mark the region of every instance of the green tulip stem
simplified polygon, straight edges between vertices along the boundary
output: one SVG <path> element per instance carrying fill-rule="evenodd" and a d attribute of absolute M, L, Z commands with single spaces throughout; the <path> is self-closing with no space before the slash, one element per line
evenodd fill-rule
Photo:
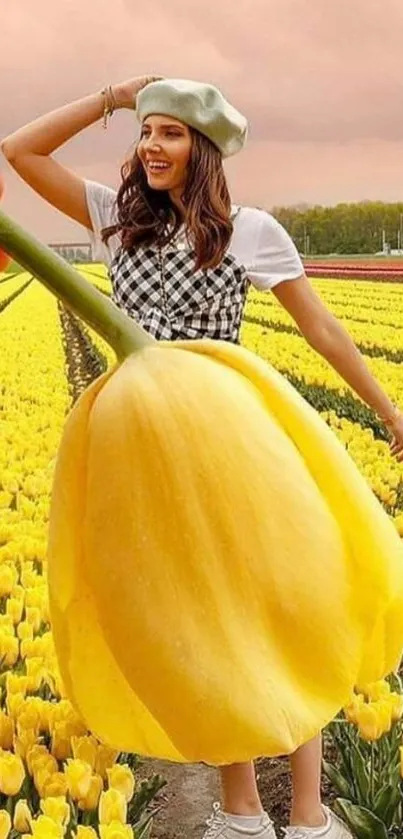
<path fill-rule="evenodd" d="M 371 741 L 370 752 L 370 803 L 372 808 L 374 804 L 374 771 L 375 749 L 375 745 L 374 741 Z"/>
<path fill-rule="evenodd" d="M 48 247 L 37 240 L 0 210 L 0 247 L 22 267 L 36 278 L 74 313 L 97 332 L 114 350 L 120 363 L 129 355 L 156 341 L 132 319 L 111 302 L 106 296 L 99 291 L 77 271 Z"/>

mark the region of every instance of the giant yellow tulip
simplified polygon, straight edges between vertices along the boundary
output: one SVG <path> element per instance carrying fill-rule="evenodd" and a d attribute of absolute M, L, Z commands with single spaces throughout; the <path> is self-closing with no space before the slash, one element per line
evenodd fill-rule
<path fill-rule="evenodd" d="M 244 349 L 215 341 L 190 341 L 146 347 L 94 382 L 79 399 L 67 420 L 56 463 L 50 519 L 48 567 L 52 624 L 63 679 L 68 695 L 91 729 L 115 748 L 173 760 L 220 764 L 288 753 L 317 733 L 349 699 L 354 685 L 380 679 L 398 664 L 403 639 L 403 563 L 401 542 L 393 526 L 341 444 L 320 417 L 273 368 Z"/>
<path fill-rule="evenodd" d="M 105 338 L 117 352 L 118 364 L 91 384 L 76 403 L 65 424 L 55 467 L 48 544 L 48 572 L 51 619 L 60 671 L 69 698 L 90 729 L 113 749 L 181 762 L 232 763 L 291 752 L 318 733 L 350 699 L 353 688 L 381 679 L 399 664 L 403 643 L 403 551 L 397 532 L 350 457 L 327 425 L 278 372 L 248 351 L 224 342 L 201 340 L 157 343 L 61 260 L 10 223 L 0 211 L 0 244 Z"/>

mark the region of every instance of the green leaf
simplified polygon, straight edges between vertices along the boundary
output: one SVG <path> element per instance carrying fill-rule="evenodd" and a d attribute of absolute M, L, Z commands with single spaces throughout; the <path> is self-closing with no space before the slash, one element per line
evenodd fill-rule
<path fill-rule="evenodd" d="M 397 751 L 397 758 L 391 759 L 388 764 L 386 768 L 390 784 L 391 783 L 398 783 L 400 776 L 400 755 Z"/>
<path fill-rule="evenodd" d="M 388 680 L 392 691 L 402 694 L 403 692 L 402 680 L 398 672 L 393 672 L 389 675 Z"/>
<path fill-rule="evenodd" d="M 354 773 L 352 761 L 352 755 L 351 740 L 348 733 L 348 729 L 340 727 L 339 728 L 335 726 L 333 730 L 333 735 L 335 744 L 337 747 L 342 766 L 342 772 L 344 776 L 350 784 L 355 791 L 357 787 L 356 779 Z"/>
<path fill-rule="evenodd" d="M 134 830 L 134 835 L 135 839 L 149 839 L 151 831 L 153 820 L 153 815 L 151 815 L 145 819 L 147 820 L 141 822 Z"/>
<path fill-rule="evenodd" d="M 393 786 L 389 784 L 383 786 L 377 793 L 375 797 L 373 809 L 375 815 L 379 817 L 389 829 L 394 821 L 394 816 L 400 801 L 401 797 L 399 785 Z"/>
<path fill-rule="evenodd" d="M 358 839 L 388 839 L 388 834 L 384 823 L 367 808 L 354 804 L 348 800 L 344 799 L 337 799 L 334 806 L 335 811 L 347 824 Z"/>
<path fill-rule="evenodd" d="M 323 771 L 334 787 L 337 793 L 344 797 L 351 798 L 351 785 L 342 773 L 336 768 L 323 759 L 322 763 Z"/>
<path fill-rule="evenodd" d="M 353 756 L 352 754 L 353 769 L 356 781 L 358 796 L 360 803 L 365 805 L 369 801 L 370 787 L 370 777 L 364 757 L 358 744 L 353 744 Z"/>

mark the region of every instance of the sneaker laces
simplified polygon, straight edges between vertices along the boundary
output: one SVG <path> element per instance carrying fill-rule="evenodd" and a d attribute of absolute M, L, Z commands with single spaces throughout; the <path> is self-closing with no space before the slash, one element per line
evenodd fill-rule
<path fill-rule="evenodd" d="M 285 827 L 281 827 L 281 830 L 286 838 L 287 839 L 306 839 L 306 831 L 297 826 L 289 826 Z"/>
<path fill-rule="evenodd" d="M 307 828 L 302 826 L 293 825 L 289 825 L 286 827 L 281 827 L 281 830 L 286 838 L 287 839 L 306 839 L 307 835 Z M 324 814 L 327 820 L 324 825 L 314 829 L 319 832 L 317 835 L 317 839 L 321 836 L 325 834 L 329 828 L 331 815 L 327 807 L 323 807 Z"/>
<path fill-rule="evenodd" d="M 216 835 L 217 828 L 224 826 L 226 823 L 226 818 L 224 814 L 221 810 L 219 801 L 213 804 L 213 812 L 211 816 L 206 820 L 206 824 L 208 828 L 207 832 L 204 835 L 203 839 L 213 839 Z"/>

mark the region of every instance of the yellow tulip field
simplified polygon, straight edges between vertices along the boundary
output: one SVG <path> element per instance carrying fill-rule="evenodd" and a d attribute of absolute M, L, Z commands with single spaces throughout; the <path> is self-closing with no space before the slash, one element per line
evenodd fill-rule
<path fill-rule="evenodd" d="M 100 744 L 91 736 L 63 694 L 50 633 L 46 581 L 46 541 L 52 471 L 63 424 L 70 406 L 88 382 L 88 368 L 92 369 L 87 350 L 87 369 L 82 376 L 82 346 L 74 344 L 75 335 L 62 328 L 63 321 L 57 300 L 37 281 L 30 282 L 28 274 L 20 274 L 0 282 L 1 331 L 0 344 L 0 658 L 1 707 L 0 714 L 0 836 L 32 834 L 40 839 L 57 839 L 70 834 L 85 839 L 96 836 L 147 837 L 151 826 L 147 808 L 164 782 L 157 776 L 139 785 L 135 781 L 136 756 L 122 755 Z M 65 345 L 67 334 L 70 338 L 70 363 L 66 358 Z"/>
<path fill-rule="evenodd" d="M 287 377 L 302 394 L 321 414 L 344 444 L 376 495 L 393 518 L 399 531 L 403 536 L 403 467 L 391 456 L 386 434 L 373 411 L 366 406 L 330 365 L 309 346 L 288 314 L 280 305 L 272 294 L 264 294 L 251 290 L 248 297 L 241 334 L 244 345 L 264 358 Z M 363 355 L 368 367 L 392 399 L 399 404 L 403 404 L 403 337 L 399 325 L 403 317 L 403 285 L 371 282 L 340 280 L 312 280 L 313 286 L 327 306 L 346 328 Z"/>
<path fill-rule="evenodd" d="M 0 737 L 0 837 L 33 835 L 37 839 L 60 839 L 74 835 L 81 839 L 145 839 L 152 834 L 152 816 L 163 781 L 157 776 L 140 784 L 136 776 L 137 756 L 120 754 L 99 743 L 88 731 L 64 695 L 50 632 L 46 577 L 46 545 L 52 475 L 59 442 L 67 413 L 88 384 L 116 361 L 115 353 L 96 333 L 65 309 L 45 287 L 24 272 L 13 275 L 0 274 Z M 346 447 L 403 538 L 403 466 L 390 455 L 387 435 L 374 414 L 307 343 L 292 320 L 273 295 L 250 289 L 244 313 L 240 342 L 278 369 L 321 414 Z M 403 283 L 313 279 L 313 285 L 331 311 L 341 320 L 362 352 L 367 363 L 392 400 L 403 406 Z M 96 264 L 77 267 L 84 277 L 106 295 L 111 291 L 106 267 Z"/>

